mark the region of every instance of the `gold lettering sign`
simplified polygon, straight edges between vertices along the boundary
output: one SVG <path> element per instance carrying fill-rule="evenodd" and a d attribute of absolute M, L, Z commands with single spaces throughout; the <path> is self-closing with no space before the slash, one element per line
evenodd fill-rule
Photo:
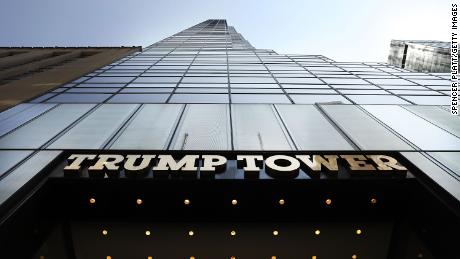
<path fill-rule="evenodd" d="M 236 162 L 236 168 L 243 171 L 245 179 L 260 177 L 260 172 L 265 172 L 269 177 L 277 179 L 296 179 L 302 172 L 307 174 L 312 178 L 319 178 L 322 172 L 331 177 L 337 177 L 339 173 L 346 173 L 352 176 L 370 176 L 393 175 L 406 176 L 407 168 L 400 164 L 396 158 L 386 155 L 342 154 L 306 154 L 290 155 L 276 154 L 272 155 L 248 154 L 224 156 L 212 154 L 174 156 L 170 154 L 129 154 L 125 155 L 115 154 L 71 154 L 67 160 L 67 164 L 64 168 L 65 175 L 80 175 L 86 167 L 89 177 L 120 177 L 120 172 L 124 172 L 126 176 L 143 176 L 152 171 L 154 177 L 190 177 L 201 178 L 214 178 L 218 174 L 226 174 L 229 157 Z"/>

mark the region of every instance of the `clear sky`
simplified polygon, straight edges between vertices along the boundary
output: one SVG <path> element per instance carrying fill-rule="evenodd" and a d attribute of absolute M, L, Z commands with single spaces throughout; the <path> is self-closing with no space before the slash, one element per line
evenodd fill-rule
<path fill-rule="evenodd" d="M 227 19 L 229 25 L 233 25 L 254 47 L 272 49 L 283 54 L 321 54 L 338 61 L 387 61 L 390 39 L 413 39 L 450 40 L 450 6 L 454 1 L 440 0 L 287 0 L 115 0 L 0 0 L 0 46 L 100 46 L 137 45 L 146 46 L 209 18 Z"/>

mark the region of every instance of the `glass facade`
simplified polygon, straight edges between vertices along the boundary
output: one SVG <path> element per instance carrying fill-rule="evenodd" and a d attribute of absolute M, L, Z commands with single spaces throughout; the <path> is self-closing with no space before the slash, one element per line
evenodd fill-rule
<path fill-rule="evenodd" d="M 208 20 L 165 39 L 64 85 L 40 97 L 0 113 L 0 149 L 7 151 L 11 149 L 40 150 L 92 149 L 251 150 L 339 150 L 448 151 L 455 152 L 460 150 L 459 118 L 450 115 L 441 106 L 449 103 L 449 74 L 413 72 L 384 63 L 350 62 L 337 62 L 320 55 L 282 55 L 272 50 L 256 49 L 224 20 Z"/>
<path fill-rule="evenodd" d="M 197 150 L 365 150 L 420 151 L 433 152 L 444 151 L 455 152 L 460 150 L 459 119 L 441 107 L 449 102 L 449 74 L 413 72 L 384 63 L 350 62 L 337 62 L 320 55 L 283 55 L 271 50 L 255 48 L 224 20 L 208 20 L 176 34 L 62 86 L 40 97 L 0 113 L 0 149 L 5 151 L 23 149 L 31 152 L 42 149 L 57 150 L 90 149 L 142 149 Z"/>
<path fill-rule="evenodd" d="M 284 55 L 271 50 L 255 48 L 224 20 L 207 20 L 99 69 L 53 90 L 39 97 L 0 113 L 0 184 L 6 187 L 0 191 L 4 201 L 42 169 L 45 163 L 60 155 L 63 150 L 167 150 L 174 151 L 190 150 L 201 151 L 361 151 L 372 152 L 385 151 L 398 152 L 416 165 L 431 170 L 425 175 L 460 201 L 460 175 L 457 159 L 460 153 L 460 118 L 451 115 L 443 106 L 449 103 L 450 83 L 449 74 L 412 72 L 386 63 L 352 62 L 338 62 L 321 55 Z"/>

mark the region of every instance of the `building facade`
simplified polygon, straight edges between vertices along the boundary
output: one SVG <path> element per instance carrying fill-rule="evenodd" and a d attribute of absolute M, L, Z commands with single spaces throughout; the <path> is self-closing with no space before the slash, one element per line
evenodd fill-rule
<path fill-rule="evenodd" d="M 450 42 L 418 40 L 392 40 L 390 46 L 390 53 L 388 59 L 388 63 L 392 65 L 412 71 L 417 72 L 450 73 Z"/>
<path fill-rule="evenodd" d="M 0 228 L 1 254 L 6 258 L 337 258 L 455 258 L 455 234 L 459 229 L 460 169 L 460 121 L 448 111 L 450 85 L 449 74 L 413 72 L 384 63 L 339 62 L 320 55 L 283 55 L 271 50 L 254 48 L 248 41 L 224 20 L 207 20 L 101 68 L 0 113 L 0 210 L 2 217 Z"/>
<path fill-rule="evenodd" d="M 17 48 L 0 48 L 0 112 L 22 102 L 26 102 L 59 86 L 80 77 L 123 57 L 127 55 L 141 50 L 141 47 L 72 47 L 62 48 L 58 47 L 36 48 L 25 47 Z"/>

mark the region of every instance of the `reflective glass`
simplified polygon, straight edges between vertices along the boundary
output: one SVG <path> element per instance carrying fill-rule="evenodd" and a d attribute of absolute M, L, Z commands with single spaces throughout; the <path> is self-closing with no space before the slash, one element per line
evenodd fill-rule
<path fill-rule="evenodd" d="M 296 104 L 312 104 L 319 103 L 336 102 L 340 102 L 346 104 L 350 103 L 349 101 L 342 96 L 338 95 L 296 95 L 290 94 L 291 98 L 293 99 Z"/>
<path fill-rule="evenodd" d="M 178 127 L 171 146 L 171 149 L 178 150 L 227 150 L 231 149 L 229 106 L 224 104 L 191 104 L 186 107 L 183 118 Z"/>
<path fill-rule="evenodd" d="M 56 140 L 48 147 L 52 149 L 95 149 L 102 148 L 113 134 L 115 134 L 124 121 L 125 122 L 132 113 L 138 106 L 133 104 L 117 104 L 119 105 L 111 104 L 103 104 L 91 113 L 85 118 Z"/>
<path fill-rule="evenodd" d="M 11 116 L 6 119 L 2 120 L 0 123 L 0 136 L 1 136 L 20 126 L 25 123 L 34 118 L 48 111 L 52 108 L 56 106 L 55 104 L 38 104 L 33 106 L 14 114 L 14 116 Z"/>
<path fill-rule="evenodd" d="M 115 94 L 112 98 L 108 100 L 108 103 L 165 103 L 170 94 L 143 94 L 139 93 L 127 94 L 122 93 L 124 94 Z"/>
<path fill-rule="evenodd" d="M 146 104 L 136 113 L 134 117 L 120 135 L 116 139 L 109 149 L 151 150 L 157 150 L 166 149 L 170 138 L 178 119 L 183 106 L 184 105 L 162 104 Z"/>
<path fill-rule="evenodd" d="M 95 106 L 91 104 L 61 104 L 43 115 L 8 134 L 0 138 L 0 148 L 6 149 L 11 148 L 35 149 L 39 148 L 58 134 L 76 120 Z"/>
<path fill-rule="evenodd" d="M 363 150 L 414 150 L 406 143 L 369 116 L 357 107 L 353 105 L 321 105 L 321 107 L 336 125 L 342 129 L 353 142 Z"/>
<path fill-rule="evenodd" d="M 294 147 L 287 134 L 272 105 L 236 104 L 232 106 L 233 139 L 235 150 L 292 150 Z"/>
<path fill-rule="evenodd" d="M 233 103 L 291 103 L 287 97 L 283 94 L 231 94 L 232 102 Z"/>
<path fill-rule="evenodd" d="M 228 95 L 229 94 L 173 94 L 169 102 L 172 103 L 227 103 L 229 102 Z"/>
<path fill-rule="evenodd" d="M 297 146 L 299 150 L 353 150 L 353 148 L 347 141 L 328 121 L 319 111 L 314 105 L 276 105 L 281 117 L 285 124 L 294 142 Z"/>
<path fill-rule="evenodd" d="M 397 132 L 414 144 L 424 150 L 460 150 L 460 139 L 434 125 L 399 106 L 389 105 L 381 106 L 383 105 L 363 105 L 362 107 Z"/>

